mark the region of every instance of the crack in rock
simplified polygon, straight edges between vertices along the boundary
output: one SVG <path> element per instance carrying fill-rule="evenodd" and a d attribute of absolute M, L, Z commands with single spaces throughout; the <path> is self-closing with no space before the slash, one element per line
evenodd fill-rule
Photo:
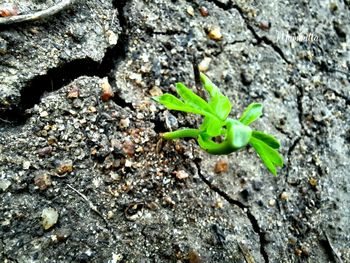
<path fill-rule="evenodd" d="M 245 213 L 251 224 L 254 232 L 258 234 L 259 238 L 260 246 L 260 253 L 264 259 L 265 263 L 269 263 L 269 259 L 265 247 L 267 243 L 265 236 L 265 234 L 261 229 L 257 220 L 253 214 L 251 212 L 248 206 L 239 201 L 232 198 L 225 192 L 218 187 L 219 186 L 214 185 L 202 174 L 200 164 L 201 161 L 199 159 L 195 160 L 194 161 L 194 162 L 198 171 L 198 174 L 201 179 L 211 190 L 215 192 L 222 197 L 229 203 L 232 205 L 235 205 L 239 207 Z"/>
<path fill-rule="evenodd" d="M 41 75 L 34 78 L 21 91 L 20 101 L 18 105 L 7 111 L 0 113 L 0 120 L 3 124 L 12 126 L 23 125 L 29 117 L 25 110 L 32 108 L 35 104 L 39 103 L 41 99 L 45 94 L 58 90 L 81 76 L 97 76 L 102 78 L 108 76 L 109 81 L 112 86 L 115 84 L 115 80 L 110 72 L 115 68 L 116 68 L 118 63 L 125 58 L 128 43 L 126 19 L 124 17 L 123 9 L 127 1 L 115 1 L 114 5 L 118 12 L 118 19 L 122 29 L 122 31 L 118 38 L 117 44 L 107 49 L 101 62 L 97 62 L 89 58 L 73 60 L 61 66 L 49 69 L 45 75 Z M 122 107 L 129 107 L 133 110 L 133 105 L 128 103 L 115 93 L 113 100 Z"/>
<path fill-rule="evenodd" d="M 248 30 L 252 33 L 253 36 L 256 40 L 258 42 L 253 45 L 258 45 L 262 43 L 263 43 L 271 47 L 287 64 L 292 64 L 286 57 L 283 52 L 282 49 L 266 36 L 259 36 L 252 26 L 249 22 L 249 21 L 244 14 L 244 12 L 240 6 L 231 1 L 224 3 L 217 0 L 209 0 L 209 2 L 211 2 L 217 6 L 225 11 L 227 11 L 231 9 L 235 9 L 239 14 L 244 21 L 246 25 Z"/>

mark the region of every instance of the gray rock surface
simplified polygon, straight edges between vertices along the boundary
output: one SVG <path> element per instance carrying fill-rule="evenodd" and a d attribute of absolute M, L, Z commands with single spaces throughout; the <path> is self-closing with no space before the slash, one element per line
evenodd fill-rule
<path fill-rule="evenodd" d="M 34 49 L 17 50 L 23 60 L 11 53 L 0 59 L 5 89 L 17 90 L 17 104 L 21 91 L 33 89 L 28 83 L 38 77 L 54 67 L 59 77 L 66 71 L 65 63 L 87 57 L 102 63 L 104 70 L 93 67 L 96 77 L 91 77 L 91 70 L 77 69 L 81 76 L 70 75 L 70 83 L 52 91 L 47 87 L 40 88 L 43 94 L 40 103 L 33 105 L 27 99 L 22 115 L 26 116 L 25 123 L 16 121 L 10 114 L 2 117 L 0 131 L 0 261 L 9 262 L 304 262 L 350 262 L 350 197 L 349 150 L 350 114 L 349 61 L 350 7 L 348 1 L 335 1 L 328 4 L 316 2 L 225 1 L 217 0 L 205 1 L 132 0 L 128 1 L 106 1 L 97 8 L 97 1 L 78 2 L 74 8 L 76 17 L 69 16 L 69 10 L 48 21 L 35 23 L 45 36 L 30 43 L 52 43 L 65 25 L 80 27 L 75 19 L 81 18 L 94 36 L 86 42 L 99 49 L 82 56 L 74 41 L 56 48 L 59 54 L 72 53 L 71 60 L 55 60 L 53 56 L 44 62 L 38 62 L 42 56 L 40 49 L 36 49 L 35 64 L 44 65 L 40 70 L 33 70 L 29 55 Z M 264 103 L 264 116 L 254 124 L 255 128 L 267 131 L 281 140 L 285 166 L 276 177 L 271 177 L 251 148 L 226 156 L 211 156 L 201 151 L 194 140 L 162 141 L 158 133 L 181 127 L 195 127 L 200 122 L 198 117 L 168 110 L 150 100 L 151 96 L 167 92 L 174 93 L 174 84 L 180 80 L 201 93 L 201 89 L 195 86 L 192 65 L 194 59 L 200 62 L 205 58 L 210 58 L 207 74 L 233 102 L 232 117 L 237 117 L 248 104 L 255 101 Z M 97 32 L 95 12 L 107 12 L 105 20 L 118 38 L 118 45 L 105 54 L 108 43 L 104 30 Z M 17 37 L 23 44 L 27 32 L 34 24 L 25 24 L 0 31 L 0 37 Z M 42 212 L 49 207 L 58 213 L 58 221 L 47 230 L 43 229 Z M 14 86 L 6 61 L 17 63 L 16 74 L 21 80 Z M 221 40 L 212 40 L 207 34 L 220 27 Z M 108 83 L 112 86 L 114 98 L 104 100 Z M 229 167 L 219 174 L 214 170 L 219 161 Z M 203 16 L 198 10 L 204 6 L 208 11 L 209 16 Z M 8 95 L 1 91 L 1 101 L 8 100 Z"/>
<path fill-rule="evenodd" d="M 101 62 L 106 52 L 107 48 L 114 46 L 117 42 L 120 29 L 117 17 L 118 13 L 113 7 L 111 1 L 72 1 L 73 3 L 70 8 L 44 20 L 44 22 L 39 21 L 25 24 L 25 23 L 3 26 L 0 29 L 0 42 L 2 47 L 0 54 L 0 113 L 5 113 L 10 109 L 18 107 L 21 101 L 21 93 L 26 87 L 30 85 L 32 80 L 36 77 L 47 74 L 50 69 L 58 68 L 69 63 L 81 61 L 92 62 Z M 35 12 L 37 10 L 43 10 L 61 1 L 48 1 L 44 4 L 39 1 L 14 1 L 13 3 L 19 10 L 20 14 L 26 14 Z M 33 89 L 38 89 L 38 87 L 33 87 Z M 0 8 L 3 3 L 0 2 Z"/>

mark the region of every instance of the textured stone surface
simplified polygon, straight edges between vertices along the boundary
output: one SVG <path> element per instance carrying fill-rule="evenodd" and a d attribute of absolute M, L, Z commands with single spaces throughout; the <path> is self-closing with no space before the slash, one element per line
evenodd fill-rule
<path fill-rule="evenodd" d="M 2 186 L 0 196 L 0 259 L 21 262 L 33 261 L 42 262 L 339 262 L 350 261 L 349 202 L 349 133 L 350 129 L 349 92 L 349 3 L 345 1 L 326 2 L 274 3 L 270 1 L 203 1 L 132 0 L 118 2 L 107 12 L 123 14 L 109 20 L 123 28 L 117 47 L 104 55 L 105 46 L 101 46 L 101 54 L 95 60 L 102 60 L 103 70 L 95 68 L 97 77 L 83 77 L 92 71 L 77 70 L 82 77 L 69 76 L 72 82 L 55 91 L 43 88 L 43 96 L 39 104 L 27 106 L 25 123 L 8 123 L 16 120 L 5 117 L 0 127 L 0 182 Z M 251 148 L 226 156 L 211 156 L 201 151 L 194 140 L 160 141 L 159 133 L 182 127 L 195 127 L 199 122 L 199 117 L 166 110 L 150 100 L 151 96 L 166 92 L 174 93 L 174 84 L 180 80 L 201 93 L 200 87 L 195 87 L 192 64 L 194 57 L 198 62 L 210 57 L 207 74 L 233 102 L 232 117 L 237 117 L 248 104 L 255 101 L 264 103 L 264 115 L 253 127 L 272 133 L 281 140 L 285 166 L 276 177 L 270 176 Z M 45 232 L 41 225 L 41 211 L 50 206 L 59 213 L 58 223 Z M 109 80 L 115 96 L 106 102 L 102 101 L 102 87 Z M 207 33 L 218 26 L 223 37 L 220 41 L 211 40 Z M 221 173 L 215 173 L 215 166 L 220 159 L 228 164 L 228 169 Z M 50 178 L 50 184 L 40 187 L 36 178 Z M 50 22 L 53 28 L 59 27 L 56 23 L 76 23 L 67 17 L 68 21 Z M 14 36 L 29 26 L 11 28 Z M 210 14 L 205 17 L 198 11 L 205 6 Z M 53 33 L 41 41 L 50 41 L 57 33 Z M 27 77 L 27 81 L 43 73 L 37 72 Z M 120 28 L 111 26 L 110 30 L 118 33 Z M 94 19 L 86 17 L 93 29 Z M 53 59 L 45 63 L 56 66 Z M 177 176 L 180 171 L 190 176 Z M 102 31 L 96 38 L 105 36 Z M 187 11 L 193 6 L 194 13 Z"/>

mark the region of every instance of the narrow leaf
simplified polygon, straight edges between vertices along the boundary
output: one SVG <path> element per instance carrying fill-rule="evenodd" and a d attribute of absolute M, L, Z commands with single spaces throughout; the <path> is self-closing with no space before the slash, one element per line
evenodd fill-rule
<path fill-rule="evenodd" d="M 169 109 L 174 110 L 176 110 L 186 112 L 194 113 L 204 115 L 206 114 L 201 110 L 197 108 L 192 107 L 186 104 L 182 101 L 174 96 L 170 94 L 163 94 L 163 95 L 151 98 L 154 100 L 162 104 Z"/>
<path fill-rule="evenodd" d="M 217 86 L 213 83 L 211 81 L 205 74 L 201 73 L 200 75 L 201 81 L 204 87 L 208 92 L 211 98 L 209 101 L 209 104 L 214 111 L 215 113 L 220 119 L 225 120 L 229 114 L 231 110 L 232 106 L 228 98 L 221 93 Z"/>
<path fill-rule="evenodd" d="M 197 95 L 191 90 L 188 88 L 182 83 L 177 83 L 176 86 L 177 93 L 179 94 L 186 103 L 192 107 L 200 109 L 209 113 L 213 113 L 212 109 L 206 101 Z"/>
<path fill-rule="evenodd" d="M 253 122 L 257 119 L 262 115 L 262 108 L 263 108 L 262 104 L 258 103 L 252 103 L 246 108 L 241 117 L 239 120 L 242 123 L 246 125 L 248 125 Z"/>
<path fill-rule="evenodd" d="M 282 158 L 277 151 L 262 141 L 259 140 L 254 137 L 250 138 L 250 143 L 256 151 L 270 172 L 276 176 L 277 175 L 276 168 L 274 167 L 278 166 L 282 167 L 283 165 L 283 160 Z"/>
<path fill-rule="evenodd" d="M 262 141 L 274 149 L 278 149 L 280 147 L 280 143 L 279 142 L 274 136 L 264 133 L 260 131 L 253 131 L 252 136 Z"/>

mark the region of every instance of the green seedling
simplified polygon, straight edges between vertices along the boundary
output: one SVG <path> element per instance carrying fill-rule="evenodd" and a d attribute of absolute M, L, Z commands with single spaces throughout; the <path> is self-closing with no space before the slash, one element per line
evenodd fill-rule
<path fill-rule="evenodd" d="M 283 160 L 278 151 L 280 144 L 278 140 L 274 137 L 261 131 L 253 130 L 248 126 L 262 115 L 262 104 L 258 103 L 253 103 L 248 106 L 238 120 L 233 119 L 228 117 L 231 110 L 232 106 L 228 98 L 222 94 L 216 85 L 212 83 L 208 77 L 201 73 L 200 78 L 205 90 L 209 93 L 210 99 L 207 101 L 197 95 L 182 83 L 176 83 L 176 90 L 181 99 L 167 93 L 153 98 L 156 101 L 162 104 L 168 109 L 197 114 L 204 116 L 202 123 L 198 129 L 182 129 L 164 133 L 163 138 L 168 140 L 189 137 L 197 139 L 199 146 L 208 153 L 217 155 L 228 154 L 239 150 L 248 145 L 252 146 L 260 157 L 267 168 L 273 175 L 277 175 L 276 166 L 283 167 Z M 215 142 L 218 137 L 222 138 L 221 142 Z"/>

